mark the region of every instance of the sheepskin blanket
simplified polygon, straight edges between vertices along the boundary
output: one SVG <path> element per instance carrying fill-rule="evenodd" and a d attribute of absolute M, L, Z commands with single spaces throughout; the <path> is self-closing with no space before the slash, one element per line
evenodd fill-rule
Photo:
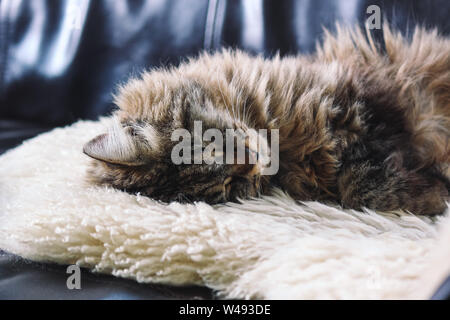
<path fill-rule="evenodd" d="M 143 282 L 205 285 L 216 290 L 219 295 L 226 298 L 298 299 L 379 299 L 427 298 L 450 270 L 450 219 L 447 215 L 433 219 L 400 212 L 392 213 L 360 212 L 327 206 L 316 202 L 299 203 L 277 190 L 273 196 L 237 204 L 211 206 L 204 203 L 185 205 L 174 203 L 167 205 L 139 195 L 132 195 L 116 190 L 88 185 L 84 179 L 89 158 L 82 153 L 82 145 L 91 138 L 102 132 L 108 120 L 104 119 L 99 122 L 79 122 L 67 128 L 59 128 L 30 140 L 0 157 L 0 248 L 32 260 L 81 265 L 95 272 L 106 273 Z"/>

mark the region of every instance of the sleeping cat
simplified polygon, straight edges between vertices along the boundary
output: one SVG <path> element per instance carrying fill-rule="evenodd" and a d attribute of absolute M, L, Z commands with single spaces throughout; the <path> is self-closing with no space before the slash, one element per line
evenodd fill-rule
<path fill-rule="evenodd" d="M 139 193 L 163 201 L 203 201 L 213 204 L 269 194 L 272 187 L 279 187 L 297 200 L 314 200 L 337 203 L 346 208 L 360 209 L 364 207 L 385 211 L 404 209 L 416 214 L 439 214 L 443 212 L 449 199 L 450 123 L 450 40 L 418 27 L 409 41 L 384 26 L 384 45 L 377 44 L 359 29 L 350 30 L 338 28 L 335 36 L 326 31 L 323 43 L 314 55 L 266 59 L 227 49 L 215 54 L 203 54 L 174 68 L 146 72 L 119 88 L 114 103 L 119 107 L 112 116 L 115 120 L 108 132 L 93 139 L 85 145 L 84 152 L 94 159 L 88 174 L 90 182 L 111 186 L 132 193 Z M 268 129 L 266 155 L 247 142 L 245 152 L 258 159 L 270 155 L 270 133 L 276 129 L 279 136 L 279 169 L 275 175 L 262 175 L 264 163 L 198 164 L 174 164 L 170 156 L 177 142 L 170 138 L 175 129 L 185 129 L 192 134 L 195 121 L 201 121 L 204 129 L 238 129 L 250 135 L 257 135 L 260 129 Z"/>

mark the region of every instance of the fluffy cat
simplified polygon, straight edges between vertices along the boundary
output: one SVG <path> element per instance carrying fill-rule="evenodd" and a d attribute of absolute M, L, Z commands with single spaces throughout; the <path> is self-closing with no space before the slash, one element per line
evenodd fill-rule
<path fill-rule="evenodd" d="M 278 186 L 297 200 L 316 200 L 337 203 L 347 208 L 360 209 L 364 207 L 385 211 L 404 209 L 416 214 L 440 214 L 445 210 L 450 188 L 448 164 L 450 159 L 450 40 L 418 27 L 409 41 L 384 25 L 384 42 L 380 45 L 375 43 L 369 33 L 365 34 L 358 28 L 351 30 L 338 27 L 335 36 L 326 31 L 323 43 L 314 55 L 266 59 L 231 50 L 210 54 L 205 53 L 174 68 L 152 70 L 120 87 L 114 103 L 119 107 L 112 116 L 116 122 L 106 134 L 96 137 L 85 145 L 84 152 L 95 159 L 88 173 L 91 182 L 110 186 L 164 201 L 205 201 L 212 204 L 269 194 L 272 186 Z M 177 142 L 170 140 L 174 129 L 184 128 L 192 133 L 195 120 L 202 121 L 204 129 L 217 128 L 223 132 L 228 128 L 239 128 L 251 135 L 261 129 L 279 129 L 279 170 L 275 176 L 261 175 L 262 164 L 173 164 L 170 153 Z M 246 152 L 258 156 L 258 151 L 247 144 Z"/>

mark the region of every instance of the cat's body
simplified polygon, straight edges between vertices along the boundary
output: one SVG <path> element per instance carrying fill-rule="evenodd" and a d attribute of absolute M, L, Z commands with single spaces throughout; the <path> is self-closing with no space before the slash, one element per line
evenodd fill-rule
<path fill-rule="evenodd" d="M 89 173 L 91 181 L 142 194 L 165 201 L 203 200 L 213 204 L 270 192 L 270 186 L 279 186 L 297 200 L 313 200 L 332 201 L 357 210 L 363 207 L 382 210 L 404 209 L 419 214 L 438 214 L 446 208 L 450 187 L 447 169 L 450 159 L 450 41 L 418 29 L 410 42 L 384 28 L 385 52 L 380 50 L 360 32 L 339 31 L 336 37 L 328 35 L 315 56 L 265 59 L 238 52 L 225 51 L 211 55 L 205 54 L 174 69 L 150 71 L 122 86 L 115 100 L 120 109 L 113 115 L 118 121 L 108 134 L 97 137 L 85 146 L 84 152 L 96 159 Z M 194 120 L 202 121 L 204 128 L 239 128 L 251 134 L 260 129 L 279 129 L 279 172 L 272 176 L 260 176 L 260 165 L 176 165 L 171 162 L 171 151 L 175 143 L 171 139 L 172 130 L 184 128 L 192 132 Z"/>

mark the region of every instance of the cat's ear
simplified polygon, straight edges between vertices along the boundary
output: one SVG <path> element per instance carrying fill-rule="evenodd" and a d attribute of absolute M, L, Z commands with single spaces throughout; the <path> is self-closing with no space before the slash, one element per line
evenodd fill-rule
<path fill-rule="evenodd" d="M 115 132 L 109 132 L 98 136 L 86 143 L 83 148 L 83 152 L 87 155 L 93 158 L 107 163 L 134 166 L 143 165 L 144 161 L 140 158 L 138 150 L 131 136 L 124 133 L 119 134 Z"/>

